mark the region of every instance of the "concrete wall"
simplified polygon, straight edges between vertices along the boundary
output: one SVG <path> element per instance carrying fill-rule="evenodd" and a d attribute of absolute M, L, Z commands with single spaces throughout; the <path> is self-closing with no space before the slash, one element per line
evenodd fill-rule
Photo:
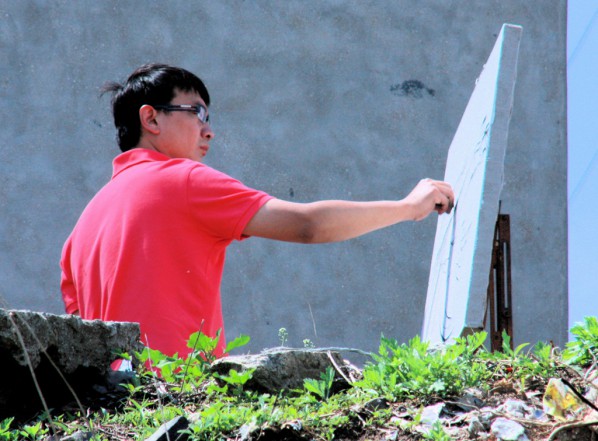
<path fill-rule="evenodd" d="M 62 245 L 88 200 L 110 178 L 112 158 L 118 153 L 107 97 L 98 98 L 98 89 L 106 80 L 122 80 L 139 64 L 151 61 L 169 62 L 192 70 L 204 79 L 212 95 L 211 116 L 216 137 L 206 163 L 278 197 L 301 202 L 333 197 L 360 200 L 401 198 L 423 177 L 443 176 L 447 151 L 477 77 L 504 21 L 524 26 L 508 150 L 506 156 L 502 211 L 511 215 L 514 318 L 516 341 L 552 340 L 561 345 L 567 338 L 566 185 L 566 0 L 438 1 L 433 0 L 289 2 L 259 1 L 62 1 L 6 0 L 0 5 L 0 292 L 6 307 L 61 313 L 58 262 Z M 279 344 L 278 329 L 286 326 L 293 346 L 308 338 L 316 344 L 376 349 L 381 334 L 407 341 L 421 330 L 436 220 L 433 216 L 423 222 L 404 224 L 341 244 L 306 246 L 251 239 L 230 247 L 223 289 L 227 333 L 231 337 L 243 332 L 252 336 L 251 350 Z"/>

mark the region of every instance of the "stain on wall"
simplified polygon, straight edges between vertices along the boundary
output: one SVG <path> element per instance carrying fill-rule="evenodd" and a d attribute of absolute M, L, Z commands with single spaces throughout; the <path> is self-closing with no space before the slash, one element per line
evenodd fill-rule
<path fill-rule="evenodd" d="M 427 87 L 424 83 L 418 80 L 407 80 L 400 83 L 398 83 L 390 86 L 390 90 L 394 95 L 404 97 L 409 97 L 419 99 L 429 96 L 434 97 L 435 95 L 435 90 Z"/>

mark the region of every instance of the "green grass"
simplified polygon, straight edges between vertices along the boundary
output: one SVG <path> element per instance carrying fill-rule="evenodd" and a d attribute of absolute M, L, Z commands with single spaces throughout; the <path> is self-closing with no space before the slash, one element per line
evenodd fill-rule
<path fill-rule="evenodd" d="M 378 353 L 364 366 L 361 377 L 348 389 L 336 394 L 331 393 L 335 370 L 329 368 L 318 378 L 305 380 L 302 388 L 275 395 L 261 394 L 245 389 L 254 371 L 239 372 L 232 370 L 227 374 L 212 374 L 209 368 L 218 341 L 197 332 L 190 337 L 189 346 L 194 350 L 187 358 L 169 357 L 157 351 L 147 349 L 134 356 L 140 361 L 134 381 L 124 386 L 126 391 L 117 408 L 88 411 L 89 415 L 61 413 L 59 409 L 54 409 L 50 418 L 42 416 L 19 426 L 12 417 L 0 422 L 0 440 L 43 440 L 53 433 L 63 436 L 82 430 L 94 432 L 94 440 L 124 439 L 145 440 L 162 424 L 179 415 L 186 415 L 191 422 L 188 432 L 192 440 L 217 440 L 236 437 L 239 433 L 294 431 L 314 439 L 331 440 L 342 434 L 373 432 L 379 429 L 410 431 L 409 425 L 399 425 L 393 417 L 392 405 L 404 402 L 411 413 L 412 425 L 417 425 L 420 410 L 425 404 L 457 398 L 468 388 L 490 389 L 495 382 L 507 380 L 524 392 L 529 384 L 546 383 L 551 377 L 557 377 L 565 365 L 570 369 L 582 369 L 595 364 L 598 356 L 598 322 L 595 317 L 589 317 L 572 328 L 574 340 L 568 343 L 562 354 L 549 345 L 540 343 L 531 348 L 525 344 L 511 350 L 509 336 L 503 335 L 504 346 L 501 352 L 492 353 L 485 349 L 486 333 L 480 333 L 459 339 L 451 346 L 435 349 L 417 337 L 403 344 L 382 336 Z M 451 439 L 438 423 L 423 438 L 441 441 Z M 242 336 L 229 343 L 227 351 L 246 344 L 250 337 Z M 389 407 L 369 408 L 367 403 L 382 397 Z M 287 335 L 281 335 L 281 342 L 286 342 Z"/>

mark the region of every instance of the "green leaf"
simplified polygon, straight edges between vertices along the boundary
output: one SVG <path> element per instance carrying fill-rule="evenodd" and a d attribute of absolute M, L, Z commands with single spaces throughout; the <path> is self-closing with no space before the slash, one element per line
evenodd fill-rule
<path fill-rule="evenodd" d="M 515 348 L 514 352 L 514 356 L 517 357 L 523 349 L 529 345 L 529 343 L 522 343 Z"/>
<path fill-rule="evenodd" d="M 202 352 L 206 354 L 212 354 L 217 347 L 221 332 L 219 330 L 214 338 L 208 336 L 200 331 L 191 334 L 187 343 L 187 346 L 195 351 Z"/>
<path fill-rule="evenodd" d="M 211 383 L 207 388 L 207 390 L 206 390 L 208 394 L 226 394 L 228 391 L 228 387 L 229 386 L 225 385 L 221 387 L 214 383 Z"/>
<path fill-rule="evenodd" d="M 241 335 L 228 343 L 226 347 L 225 352 L 227 353 L 231 351 L 236 348 L 244 346 L 248 344 L 251 338 L 247 335 L 241 334 Z"/>
<path fill-rule="evenodd" d="M 304 379 L 304 388 L 308 391 L 313 393 L 317 396 L 323 399 L 325 397 L 325 393 L 322 389 L 323 383 L 320 381 L 312 379 Z"/>
<path fill-rule="evenodd" d="M 256 369 L 248 369 L 240 373 L 234 369 L 230 369 L 229 373 L 228 375 L 214 374 L 215 378 L 219 378 L 228 383 L 232 385 L 237 385 L 241 386 L 245 384 L 248 380 L 252 378 L 253 373 Z"/>
<path fill-rule="evenodd" d="M 13 421 L 14 421 L 14 417 L 10 417 L 5 419 L 0 422 L 0 434 L 5 434 L 9 432 L 10 431 L 10 427 Z"/>

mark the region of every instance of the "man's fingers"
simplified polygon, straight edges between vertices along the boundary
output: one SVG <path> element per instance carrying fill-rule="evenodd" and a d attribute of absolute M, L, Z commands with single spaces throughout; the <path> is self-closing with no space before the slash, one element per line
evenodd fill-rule
<path fill-rule="evenodd" d="M 446 198 L 446 201 L 443 200 L 442 202 L 435 205 L 435 209 L 440 213 L 450 213 L 454 206 L 454 193 L 450 184 L 446 182 L 442 181 L 434 181 L 435 186 L 442 194 L 443 198 Z"/>
<path fill-rule="evenodd" d="M 443 203 L 436 203 L 435 206 L 435 210 L 437 211 L 441 214 L 442 213 L 450 213 L 454 207 L 454 204 L 453 199 L 447 196 L 446 205 Z"/>

